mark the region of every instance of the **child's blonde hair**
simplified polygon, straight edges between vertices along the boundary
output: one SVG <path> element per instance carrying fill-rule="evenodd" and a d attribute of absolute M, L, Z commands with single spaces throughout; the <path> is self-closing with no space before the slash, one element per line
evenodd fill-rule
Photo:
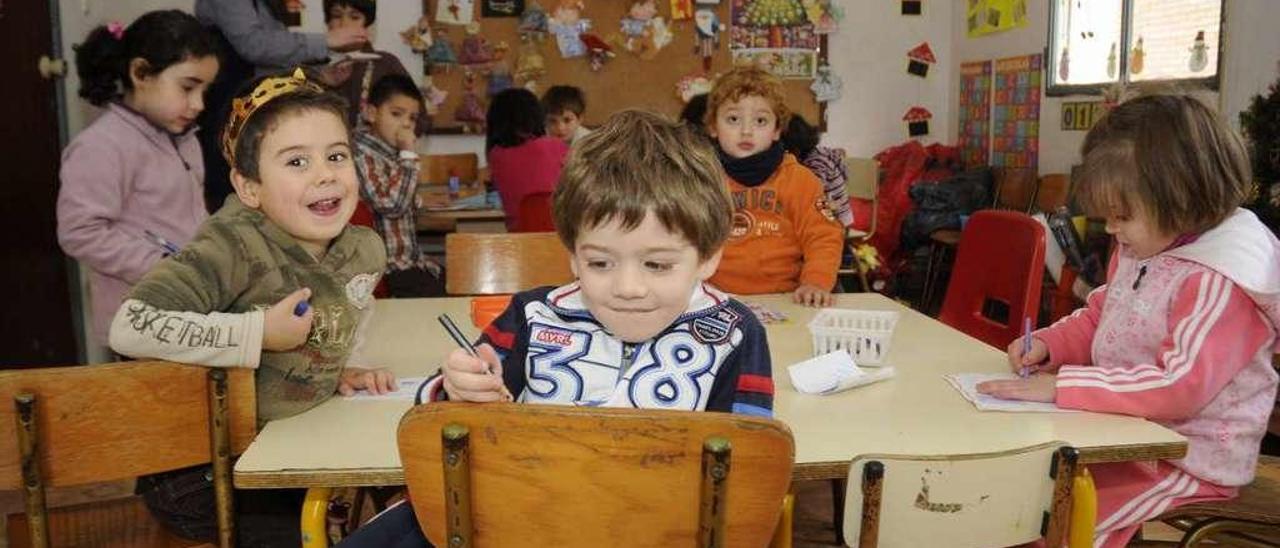
<path fill-rule="evenodd" d="M 706 127 L 714 128 L 718 109 L 726 103 L 734 102 L 749 96 L 760 96 L 768 102 L 777 120 L 777 128 L 785 128 L 789 122 L 791 113 L 785 103 L 785 92 L 781 79 L 756 65 L 742 65 L 734 68 L 717 79 L 707 99 L 707 105 L 703 121 Z"/>
<path fill-rule="evenodd" d="M 611 116 L 602 126 L 580 140 L 571 151 L 553 195 L 553 216 L 558 235 L 572 252 L 580 232 L 618 219 L 625 230 L 635 229 L 650 212 L 669 230 L 682 236 L 696 248 L 701 259 L 706 260 L 719 250 L 728 236 L 732 212 L 731 198 L 724 184 L 724 174 L 716 154 L 707 141 L 684 125 L 653 112 L 638 110 L 625 110 Z"/>
<path fill-rule="evenodd" d="M 1187 94 L 1163 93 L 1135 98 L 1118 105 L 1090 130 L 1082 147 L 1083 162 L 1076 179 L 1077 199 L 1089 214 L 1100 216 L 1116 213 L 1131 214 L 1138 208 L 1148 216 L 1160 230 L 1168 234 L 1196 233 L 1211 228 L 1223 220 L 1245 201 L 1252 183 L 1251 169 L 1246 149 L 1240 137 L 1230 129 L 1215 111 Z"/>

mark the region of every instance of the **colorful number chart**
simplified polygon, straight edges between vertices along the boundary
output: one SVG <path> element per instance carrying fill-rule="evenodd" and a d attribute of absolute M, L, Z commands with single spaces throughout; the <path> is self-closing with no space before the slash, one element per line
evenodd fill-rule
<path fill-rule="evenodd" d="M 994 107 L 992 113 L 992 132 L 991 165 L 996 167 L 1019 168 L 1036 168 L 1038 161 L 1039 116 L 1042 72 L 1042 55 L 1037 54 L 995 60 Z"/>
<path fill-rule="evenodd" d="M 960 95 L 960 133 L 959 137 L 962 159 L 965 166 L 970 168 L 986 165 L 988 161 L 988 153 L 990 142 L 990 106 L 992 86 L 992 63 L 988 61 L 962 63 L 961 68 Z"/>

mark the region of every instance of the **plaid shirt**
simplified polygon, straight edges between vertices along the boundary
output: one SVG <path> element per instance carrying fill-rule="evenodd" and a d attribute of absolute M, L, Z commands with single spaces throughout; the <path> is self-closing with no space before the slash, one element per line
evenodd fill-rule
<path fill-rule="evenodd" d="M 399 157 L 399 151 L 362 127 L 354 133 L 356 171 L 360 184 L 360 197 L 373 209 L 376 229 L 385 242 L 389 271 L 423 268 L 437 275 L 440 267 L 423 254 L 416 237 L 415 191 L 417 184 L 419 165 L 417 159 L 404 159 Z"/>

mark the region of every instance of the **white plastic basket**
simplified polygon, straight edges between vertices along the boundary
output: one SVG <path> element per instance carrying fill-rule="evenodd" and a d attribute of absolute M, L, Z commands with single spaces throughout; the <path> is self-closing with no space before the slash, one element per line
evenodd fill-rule
<path fill-rule="evenodd" d="M 824 308 L 819 311 L 808 325 L 813 337 L 814 356 L 844 349 L 852 355 L 856 364 L 869 366 L 882 365 L 889 352 L 894 328 L 899 317 L 899 312 Z"/>

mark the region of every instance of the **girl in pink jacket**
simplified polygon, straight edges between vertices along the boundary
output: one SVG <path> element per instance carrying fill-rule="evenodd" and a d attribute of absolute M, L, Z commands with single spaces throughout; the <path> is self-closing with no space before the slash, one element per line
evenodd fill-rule
<path fill-rule="evenodd" d="M 1088 212 L 1106 218 L 1106 228 L 1119 244 L 1109 266 L 1108 283 L 1089 294 L 1085 308 L 1034 334 L 1030 351 L 1024 354 L 1020 340 L 1007 349 L 1012 368 L 1035 373 L 1022 380 L 987 382 L 978 390 L 1002 398 L 1054 402 L 1060 407 L 1144 417 L 1176 431 L 1188 438 L 1188 453 L 1180 460 L 1090 465 L 1099 497 L 1094 546 L 1123 547 L 1143 523 L 1178 505 L 1232 497 L 1253 479 L 1260 444 L 1276 396 L 1277 376 L 1271 364 L 1280 323 L 1280 243 L 1252 213 L 1238 207 L 1245 201 L 1253 178 L 1243 143 L 1212 110 L 1189 96 L 1156 94 L 1120 104 L 1090 131 L 1082 148 L 1083 166 L 1077 181 L 1077 196 Z"/>
<path fill-rule="evenodd" d="M 204 107 L 203 95 L 219 68 L 215 39 L 190 15 L 177 10 L 147 12 L 126 28 L 117 23 L 96 27 L 76 50 L 76 65 L 81 81 L 80 95 L 94 105 L 106 107 L 102 114 L 73 140 L 63 152 L 57 208 L 58 239 L 64 251 L 90 269 L 92 341 L 106 346 L 109 323 L 127 290 L 159 260 L 187 242 L 208 215 L 203 198 L 204 165 L 192 124 Z"/>

